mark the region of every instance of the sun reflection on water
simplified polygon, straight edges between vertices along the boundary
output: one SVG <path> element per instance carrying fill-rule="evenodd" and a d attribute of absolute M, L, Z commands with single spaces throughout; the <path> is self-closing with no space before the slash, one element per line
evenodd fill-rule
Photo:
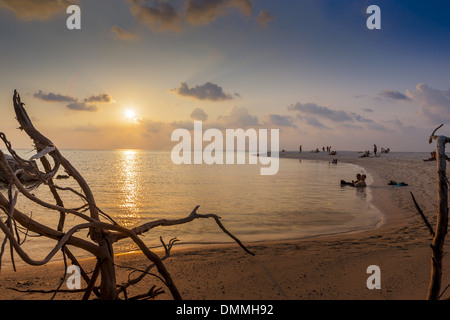
<path fill-rule="evenodd" d="M 139 197 L 140 196 L 139 179 L 138 150 L 120 150 L 120 157 L 121 158 L 120 165 L 120 200 L 119 205 L 120 209 L 119 220 L 118 222 L 125 227 L 133 227 L 141 218 L 140 212 Z"/>

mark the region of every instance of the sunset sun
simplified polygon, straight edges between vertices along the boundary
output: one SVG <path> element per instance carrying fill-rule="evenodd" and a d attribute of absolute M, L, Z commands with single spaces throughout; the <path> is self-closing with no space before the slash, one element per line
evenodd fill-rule
<path fill-rule="evenodd" d="M 134 119 L 136 115 L 135 111 L 131 109 L 127 109 L 125 112 L 125 116 L 126 118 L 132 120 L 130 119 Z"/>

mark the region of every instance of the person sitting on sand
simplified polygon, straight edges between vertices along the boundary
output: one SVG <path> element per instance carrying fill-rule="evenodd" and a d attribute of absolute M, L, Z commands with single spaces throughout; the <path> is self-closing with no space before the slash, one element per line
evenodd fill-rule
<path fill-rule="evenodd" d="M 423 161 L 436 161 L 436 152 L 434 151 L 433 150 L 430 154 L 430 158 L 426 159 L 423 159 Z"/>
<path fill-rule="evenodd" d="M 370 152 L 369 151 L 365 151 L 365 153 L 361 156 L 359 157 L 361 158 L 365 157 L 369 157 L 370 156 Z"/>
<path fill-rule="evenodd" d="M 437 160 L 437 156 L 436 151 L 432 151 L 430 154 L 430 158 L 426 159 L 423 159 L 423 161 L 435 161 Z M 450 156 L 449 158 L 446 154 L 445 157 L 448 162 L 449 160 L 450 162 Z"/>
<path fill-rule="evenodd" d="M 388 184 L 388 185 L 399 186 L 408 186 L 408 184 L 404 182 L 401 182 L 399 183 L 395 181 L 391 180 L 390 181 Z"/>
<path fill-rule="evenodd" d="M 366 187 L 366 181 L 365 183 L 366 175 L 362 174 L 364 175 L 361 175 L 361 179 L 358 181 L 354 183 L 354 187 L 357 187 L 362 188 Z"/>

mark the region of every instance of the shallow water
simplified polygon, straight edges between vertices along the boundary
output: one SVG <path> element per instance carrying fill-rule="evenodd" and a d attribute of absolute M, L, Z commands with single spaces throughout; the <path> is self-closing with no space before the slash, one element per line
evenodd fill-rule
<path fill-rule="evenodd" d="M 361 167 L 345 163 L 331 164 L 325 161 L 281 159 L 278 174 L 271 176 L 260 176 L 260 165 L 175 165 L 171 162 L 170 153 L 139 150 L 63 150 L 63 154 L 84 177 L 92 189 L 98 206 L 120 224 L 130 228 L 159 218 L 172 219 L 186 217 L 196 205 L 200 205 L 199 213 L 206 214 L 210 213 L 217 214 L 226 228 L 244 242 L 290 239 L 345 232 L 371 228 L 382 222 L 383 216 L 371 203 L 370 188 L 362 189 L 340 186 L 340 179 L 352 180 L 357 173 L 365 173 Z M 176 236 L 184 246 L 195 246 L 199 244 L 232 242 L 232 240 L 221 231 L 212 219 L 200 219 L 185 225 L 153 229 L 142 238 L 151 247 L 160 246 L 159 238 L 160 234 L 166 242 Z M 32 213 L 33 218 L 56 228 L 59 213 L 43 210 L 22 197 L 17 208 L 26 213 Z M 32 252 L 33 258 L 40 259 L 54 246 L 54 242 L 41 238 L 28 238 L 26 248 Z M 66 207 L 78 207 L 83 204 L 71 193 L 63 193 L 63 199 Z M 135 251 L 135 246 L 128 241 L 117 245 L 116 252 Z M 45 188 L 41 187 L 34 194 L 54 202 Z M 66 230 L 81 221 L 69 215 L 66 220 Z M 55 180 L 61 186 L 77 187 L 72 180 Z M 85 232 L 78 232 L 76 236 L 85 237 Z M 368 184 L 372 183 L 369 175 Z"/>

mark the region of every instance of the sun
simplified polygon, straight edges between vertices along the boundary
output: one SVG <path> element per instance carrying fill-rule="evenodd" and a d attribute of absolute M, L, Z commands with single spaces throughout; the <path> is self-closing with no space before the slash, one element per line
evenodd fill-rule
<path fill-rule="evenodd" d="M 125 112 L 125 116 L 127 119 L 131 119 L 130 120 L 135 118 L 136 116 L 136 115 L 135 111 L 131 109 L 127 109 Z"/>

